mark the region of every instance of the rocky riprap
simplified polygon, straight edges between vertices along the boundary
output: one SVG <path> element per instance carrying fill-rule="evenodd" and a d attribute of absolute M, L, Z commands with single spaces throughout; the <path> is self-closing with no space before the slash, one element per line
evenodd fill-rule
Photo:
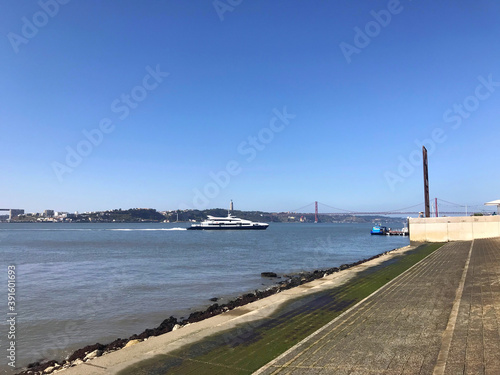
<path fill-rule="evenodd" d="M 36 362 L 30 364 L 15 375 L 38 375 L 56 373 L 70 367 L 92 360 L 92 359 L 137 343 L 146 340 L 150 337 L 157 336 L 180 328 L 188 324 L 197 322 L 225 312 L 280 292 L 300 285 L 355 266 L 369 261 L 391 252 L 392 250 L 349 264 L 343 264 L 339 267 L 335 267 L 323 270 L 316 270 L 312 272 L 303 272 L 292 275 L 282 275 L 282 281 L 275 285 L 264 290 L 257 290 L 253 293 L 248 293 L 226 303 L 220 304 L 214 303 L 205 310 L 191 313 L 188 318 L 180 320 L 172 316 L 162 322 L 158 327 L 151 329 L 147 329 L 139 334 L 135 334 L 127 339 L 117 339 L 110 343 L 105 345 L 98 343 L 79 349 L 72 353 L 66 360 L 60 361 L 52 360 L 48 361 Z M 278 277 L 277 273 L 271 272 L 262 272 L 261 277 Z M 215 297 L 210 300 L 216 300 Z"/>

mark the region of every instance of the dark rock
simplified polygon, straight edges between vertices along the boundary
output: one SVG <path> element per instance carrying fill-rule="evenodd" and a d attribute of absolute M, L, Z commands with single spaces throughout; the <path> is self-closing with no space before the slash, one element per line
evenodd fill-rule
<path fill-rule="evenodd" d="M 176 318 L 172 316 L 168 317 L 170 318 L 164 320 L 156 330 L 168 332 L 171 331 L 174 326 L 178 323 Z"/>
<path fill-rule="evenodd" d="M 210 302 L 211 301 L 215 302 L 218 301 L 218 298 L 216 297 L 212 297 L 214 298 L 210 298 Z"/>
<path fill-rule="evenodd" d="M 106 351 L 114 351 L 120 349 L 124 347 L 128 341 L 127 339 L 123 339 L 119 338 L 107 345 L 106 346 Z"/>
<path fill-rule="evenodd" d="M 99 343 L 95 343 L 97 344 L 90 345 L 80 349 L 76 350 L 68 359 L 69 363 L 77 359 L 84 359 L 86 355 L 87 354 L 96 350 L 103 350 L 107 347 L 106 346 Z"/>
<path fill-rule="evenodd" d="M 139 339 L 143 340 L 149 337 L 153 336 L 157 336 L 171 331 L 176 324 L 178 323 L 176 318 L 171 316 L 171 317 L 163 321 L 158 327 L 151 329 L 147 329 L 141 333 L 139 334 L 132 335 L 129 339 L 130 340 L 134 340 Z"/>
<path fill-rule="evenodd" d="M 273 272 L 262 272 L 261 275 L 261 277 L 265 277 L 276 278 L 277 276 L 277 274 Z"/>
<path fill-rule="evenodd" d="M 300 277 L 294 276 L 294 277 L 290 279 L 290 286 L 292 287 L 299 286 L 301 284 L 301 280 Z"/>
<path fill-rule="evenodd" d="M 23 374 L 32 374 L 43 373 L 45 369 L 49 367 L 53 367 L 54 365 L 58 364 L 58 362 L 54 360 L 50 360 L 52 361 L 46 361 L 30 363 L 27 367 L 27 370 L 23 371 L 17 374 L 25 375 Z"/>

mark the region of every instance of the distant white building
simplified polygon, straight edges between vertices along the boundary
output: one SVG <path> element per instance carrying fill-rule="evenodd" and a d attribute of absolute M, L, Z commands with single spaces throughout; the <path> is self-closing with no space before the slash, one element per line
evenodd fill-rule
<path fill-rule="evenodd" d="M 500 206 L 500 198 L 499 200 L 489 201 L 491 202 L 486 202 L 485 205 L 490 206 L 497 206 L 497 214 L 499 214 Z"/>

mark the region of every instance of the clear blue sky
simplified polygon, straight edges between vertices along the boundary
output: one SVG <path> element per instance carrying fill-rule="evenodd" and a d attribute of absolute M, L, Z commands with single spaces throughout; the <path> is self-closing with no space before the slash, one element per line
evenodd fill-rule
<path fill-rule="evenodd" d="M 245 210 L 290 211 L 316 200 L 337 207 L 355 210 L 384 210 L 414 205 L 423 201 L 422 172 L 419 156 L 423 139 L 429 150 L 430 196 L 465 204 L 479 204 L 500 198 L 499 180 L 500 70 L 500 4 L 496 1 L 308 1 L 304 0 L 136 1 L 61 0 L 23 1 L 8 0 L 0 3 L 1 53 L 0 123 L 2 138 L 0 165 L 2 176 L 0 207 L 25 208 L 28 212 L 45 210 L 81 211 L 150 206 L 159 210 L 195 207 L 226 207 L 232 198 L 236 208 Z M 95 136 L 91 144 L 83 132 Z M 217 185 L 210 173 L 220 176 Z"/>

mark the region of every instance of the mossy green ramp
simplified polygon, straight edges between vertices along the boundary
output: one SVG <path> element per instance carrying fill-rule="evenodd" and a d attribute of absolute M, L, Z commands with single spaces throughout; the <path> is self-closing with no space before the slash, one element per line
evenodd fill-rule
<path fill-rule="evenodd" d="M 290 301 L 269 317 L 258 321 L 242 324 L 238 327 L 210 337 L 165 355 L 159 355 L 136 364 L 120 372 L 119 375 L 164 374 L 250 374 L 264 365 L 381 287 L 439 248 L 443 244 L 425 244 L 400 256 L 395 257 L 360 273 L 345 284 L 334 288 Z"/>

